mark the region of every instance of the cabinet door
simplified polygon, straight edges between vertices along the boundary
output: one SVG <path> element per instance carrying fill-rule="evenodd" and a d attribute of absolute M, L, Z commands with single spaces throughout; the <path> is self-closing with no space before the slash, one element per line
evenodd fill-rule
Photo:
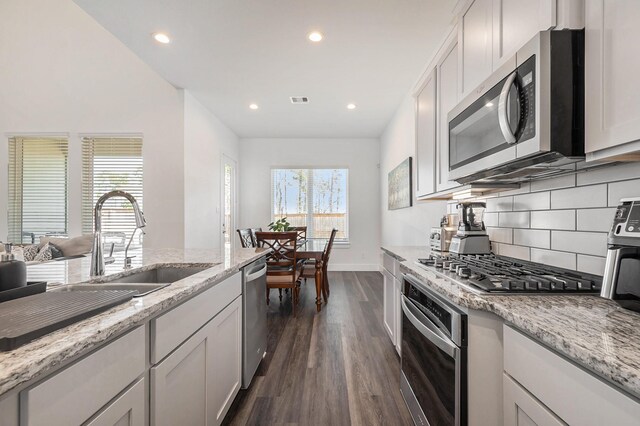
<path fill-rule="evenodd" d="M 448 44 L 440 61 L 437 66 L 437 85 L 438 115 L 437 138 L 437 158 L 436 173 L 437 191 L 443 191 L 459 185 L 449 180 L 449 135 L 448 114 L 456 105 L 459 99 L 458 60 L 458 44 L 457 39 L 453 38 Z"/>
<path fill-rule="evenodd" d="M 585 9 L 586 14 L 585 57 L 586 152 L 590 153 L 607 148 L 617 147 L 623 144 L 640 139 L 640 83 L 637 77 L 637 71 L 640 67 L 640 25 L 640 2 L 621 0 L 586 0 Z M 622 147 L 617 153 L 623 154 L 630 152 Z M 634 150 L 640 149 L 635 145 Z"/>
<path fill-rule="evenodd" d="M 396 350 L 400 356 L 401 355 L 402 331 L 402 312 L 401 308 L 402 286 L 402 281 L 396 277 L 394 280 L 394 302 L 395 324 L 395 344 Z"/>
<path fill-rule="evenodd" d="M 144 378 L 142 378 L 128 389 L 128 390 L 113 402 L 91 421 L 86 426 L 143 426 L 146 424 L 145 419 L 145 405 L 146 395 Z"/>
<path fill-rule="evenodd" d="M 239 297 L 180 346 L 163 361 L 151 369 L 151 425 L 219 425 L 239 389 L 241 380 L 241 298 Z"/>
<path fill-rule="evenodd" d="M 436 135 L 437 117 L 436 110 L 437 106 L 436 101 L 436 70 L 434 69 L 428 76 L 422 89 L 418 95 L 416 101 L 416 195 L 421 196 L 430 194 L 436 191 L 435 171 L 436 157 Z"/>
<path fill-rule="evenodd" d="M 492 70 L 492 4 L 493 0 L 474 0 L 460 18 L 459 27 L 460 54 L 461 62 L 461 85 L 460 90 L 464 96 L 470 93 L 483 81 L 489 76 Z"/>
<path fill-rule="evenodd" d="M 504 414 L 504 426 L 560 426 L 566 424 L 556 416 L 545 406 L 530 394 L 506 374 L 503 374 L 503 396 L 504 402 L 503 406 Z"/>
<path fill-rule="evenodd" d="M 493 70 L 498 68 L 521 47 L 539 32 L 553 28 L 556 24 L 556 0 L 493 0 Z"/>
<path fill-rule="evenodd" d="M 383 268 L 383 321 L 385 329 L 389 335 L 392 343 L 395 347 L 397 340 L 396 342 L 395 307 L 395 302 L 394 304 L 395 297 L 394 293 L 395 279 L 390 272 Z"/>

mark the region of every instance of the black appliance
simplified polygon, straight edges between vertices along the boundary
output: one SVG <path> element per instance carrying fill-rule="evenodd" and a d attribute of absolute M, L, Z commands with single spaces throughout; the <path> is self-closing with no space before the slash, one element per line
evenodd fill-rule
<path fill-rule="evenodd" d="M 640 198 L 630 198 L 621 200 L 617 208 L 611 229 L 608 238 L 608 248 L 601 296 L 614 300 L 627 309 L 640 312 Z"/>
<path fill-rule="evenodd" d="M 564 294 L 568 293 L 577 294 L 597 294 L 601 291 L 603 278 L 597 275 L 590 274 L 492 254 L 480 255 L 453 255 L 447 256 L 432 255 L 428 258 L 418 260 L 418 264 L 435 272 L 453 279 L 459 285 L 477 294 Z"/>
<path fill-rule="evenodd" d="M 401 370 L 401 391 L 409 410 L 416 425 L 467 425 L 467 316 L 462 312 L 430 290 L 418 280 L 411 276 L 405 274 L 403 283 L 401 304 L 402 309 Z"/>

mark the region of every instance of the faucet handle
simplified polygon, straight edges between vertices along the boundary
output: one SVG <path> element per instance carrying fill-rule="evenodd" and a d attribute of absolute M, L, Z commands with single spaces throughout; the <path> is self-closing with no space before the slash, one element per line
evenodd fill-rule
<path fill-rule="evenodd" d="M 125 263 L 124 265 L 125 269 L 131 268 L 132 266 L 132 259 L 136 257 L 137 256 L 127 256 L 125 259 Z"/>

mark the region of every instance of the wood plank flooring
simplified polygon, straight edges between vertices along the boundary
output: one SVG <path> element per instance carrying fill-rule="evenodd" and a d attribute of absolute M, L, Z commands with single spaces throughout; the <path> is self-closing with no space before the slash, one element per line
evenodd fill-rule
<path fill-rule="evenodd" d="M 292 318 L 290 297 L 285 295 L 280 304 L 277 290 L 272 290 L 268 317 L 269 335 L 267 352 L 248 390 L 240 391 L 223 424 L 230 425 L 407 425 L 413 424 L 399 390 L 400 360 L 382 325 L 383 293 L 382 275 L 377 272 L 329 272 L 331 295 L 321 313 L 316 315 L 314 281 L 310 280 L 302 286 L 298 317 Z"/>

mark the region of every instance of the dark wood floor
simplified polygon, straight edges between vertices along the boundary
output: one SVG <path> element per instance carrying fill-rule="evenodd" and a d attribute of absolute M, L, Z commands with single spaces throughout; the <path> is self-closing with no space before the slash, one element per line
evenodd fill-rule
<path fill-rule="evenodd" d="M 272 290 L 268 319 L 269 327 L 268 352 L 248 390 L 240 392 L 224 421 L 225 425 L 411 425 L 412 421 L 399 390 L 399 358 L 383 327 L 382 318 L 383 300 L 382 275 L 376 272 L 330 272 L 331 294 L 328 303 L 318 315 L 315 311 L 315 293 L 313 279 L 302 285 L 299 317 L 292 318 L 290 299 L 286 296 L 280 304 L 277 290 Z"/>

